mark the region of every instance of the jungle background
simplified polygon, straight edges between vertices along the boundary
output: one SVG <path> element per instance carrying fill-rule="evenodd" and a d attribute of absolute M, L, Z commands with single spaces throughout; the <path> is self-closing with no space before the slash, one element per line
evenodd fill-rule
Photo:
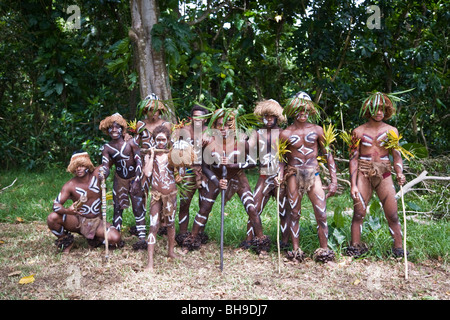
<path fill-rule="evenodd" d="M 423 281 L 416 289 L 415 283 L 391 285 L 390 280 L 401 277 L 401 263 L 385 261 L 391 241 L 379 202 L 375 199 L 370 206 L 370 214 L 365 224 L 367 242 L 372 243 L 369 258 L 378 263 L 382 289 L 372 299 L 412 298 L 448 299 L 448 238 L 449 112 L 449 59 L 450 3 L 443 1 L 277 1 L 273 0 L 243 1 L 185 1 L 165 0 L 99 1 L 5 0 L 0 3 L 0 168 L 0 245 L 2 249 L 2 299 L 38 298 L 45 299 L 100 298 L 93 292 L 86 296 L 58 286 L 55 276 L 65 284 L 67 264 L 76 265 L 75 259 L 93 259 L 79 252 L 67 262 L 46 252 L 37 253 L 43 245 L 51 248 L 53 239 L 46 229 L 45 220 L 62 185 L 71 176 L 64 172 L 72 152 L 82 149 L 88 151 L 95 164 L 100 162 L 99 148 L 108 139 L 98 129 L 99 121 L 117 111 L 128 120 L 141 119 L 139 104 L 148 92 L 156 92 L 171 104 L 171 120 L 186 119 L 194 102 L 220 104 L 227 98 L 251 112 L 258 100 L 275 98 L 282 106 L 297 91 L 306 91 L 323 110 L 320 125 L 334 124 L 338 131 L 349 131 L 362 123 L 359 113 L 363 98 L 372 91 L 395 92 L 414 89 L 401 95 L 397 115 L 388 122 L 399 129 L 402 145 L 417 156 L 404 162 L 407 180 L 412 181 L 425 171 L 431 178 L 416 184 L 405 195 L 408 224 L 408 248 L 412 246 L 410 261 L 417 264 L 415 271 Z M 260 273 L 274 276 L 277 253 L 263 263 L 251 255 L 236 254 L 228 288 L 213 282 L 214 291 L 203 292 L 201 284 L 217 281 L 215 266 L 194 265 L 208 280 L 188 272 L 181 282 L 200 283 L 192 292 L 184 291 L 182 297 L 187 298 L 194 293 L 201 299 L 244 298 L 290 299 L 289 291 L 296 290 L 298 298 L 338 298 L 363 299 L 368 292 L 358 290 L 364 274 L 371 278 L 369 271 L 342 271 L 348 268 L 368 268 L 374 266 L 353 264 L 340 255 L 348 243 L 352 204 L 348 194 L 347 146 L 338 138 L 333 149 L 339 169 L 339 193 L 329 201 L 330 246 L 339 254 L 337 263 L 323 268 L 310 262 L 304 267 L 293 266 L 275 280 L 241 276 L 242 260 L 254 262 L 250 268 L 267 268 Z M 245 234 L 245 213 L 236 197 L 228 206 L 226 245 L 235 249 Z M 144 257 L 128 249 L 114 254 L 125 263 L 108 270 L 128 281 L 141 269 Z M 301 246 L 310 256 L 317 246 L 313 214 L 308 201 L 304 200 Z M 25 290 L 17 285 L 16 276 L 42 272 L 48 282 L 34 283 Z M 328 286 L 318 293 L 306 268 L 313 268 L 322 278 L 334 270 Z M 160 289 L 164 295 L 143 294 L 148 298 L 171 298 L 171 291 L 165 287 L 163 279 L 175 276 L 168 266 L 161 274 Z M 81 270 L 82 279 L 98 279 L 99 266 L 94 259 Z M 219 210 L 216 205 L 208 226 L 211 240 L 218 240 Z M 276 215 L 266 213 L 262 216 L 264 227 L 274 240 L 276 236 Z M 298 292 L 290 276 L 301 277 L 312 291 Z M 380 9 L 380 27 L 372 26 L 374 11 L 366 10 L 372 4 Z M 197 259 L 204 261 L 217 252 L 214 242 Z M 285 291 L 269 294 L 268 288 L 276 283 Z M 251 186 L 256 183 L 257 171 L 248 171 Z M 126 212 L 125 227 L 133 224 L 131 212 Z M 183 257 L 179 270 L 183 274 L 186 262 L 196 263 Z M 265 211 L 275 211 L 275 204 L 272 200 Z M 144 33 L 137 23 L 139 14 L 144 26 Z M 60 288 L 62 292 L 49 292 L 51 286 Z M 131 292 L 113 297 L 131 298 Z M 43 268 L 44 264 L 53 266 L 53 272 Z M 92 252 L 100 260 L 101 251 Z M 151 75 L 144 69 L 153 66 Z M 244 297 L 238 291 L 244 287 Z"/>

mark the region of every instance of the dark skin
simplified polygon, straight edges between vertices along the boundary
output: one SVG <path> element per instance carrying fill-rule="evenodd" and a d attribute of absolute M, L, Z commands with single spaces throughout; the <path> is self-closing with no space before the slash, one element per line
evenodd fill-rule
<path fill-rule="evenodd" d="M 144 195 L 140 180 L 142 164 L 139 147 L 132 139 L 125 143 L 123 135 L 123 129 L 118 123 L 114 122 L 109 129 L 109 134 L 111 139 L 109 143 L 105 144 L 102 153 L 102 161 L 105 172 L 105 179 L 109 174 L 111 166 L 116 165 L 116 173 L 120 178 L 125 179 L 135 178 L 131 185 L 130 194 L 133 210 L 136 220 L 136 225 L 144 229 L 139 234 L 139 239 L 145 239 L 145 211 Z M 114 198 L 114 213 L 113 222 L 114 226 L 120 230 L 122 222 L 122 216 L 123 210 L 119 205 L 119 199 Z M 118 191 L 116 185 L 113 185 L 117 195 Z"/>
<path fill-rule="evenodd" d="M 155 111 L 149 110 L 147 112 L 147 118 L 138 122 L 137 125 L 139 132 L 141 128 L 146 128 L 141 133 L 135 136 L 135 140 L 137 144 L 141 146 L 142 148 L 147 149 L 155 145 L 152 139 L 152 135 L 155 128 L 161 125 L 166 126 L 170 131 L 172 127 L 171 123 L 161 118 L 161 112 L 158 110 Z"/>
<path fill-rule="evenodd" d="M 245 174 L 241 173 L 242 165 L 234 158 L 234 161 L 224 154 L 225 150 L 236 150 L 238 142 L 235 137 L 226 139 L 229 134 L 234 134 L 234 130 L 230 126 L 229 122 L 224 123 L 223 117 L 217 119 L 213 128 L 221 131 L 221 137 L 214 136 L 209 142 L 205 149 L 206 152 L 216 155 L 219 165 L 213 165 L 208 166 L 214 175 L 208 181 L 208 185 L 201 189 L 200 200 L 201 198 L 200 208 L 199 212 L 195 218 L 191 233 L 194 238 L 203 231 L 215 200 L 219 194 L 221 190 L 227 190 L 229 179 L 235 179 L 238 187 L 236 191 L 242 202 L 249 217 L 255 236 L 261 238 L 264 236 L 260 217 L 257 215 L 253 201 L 252 192 Z M 227 173 L 226 177 L 222 177 L 222 167 L 224 164 L 227 169 Z M 234 155 L 228 155 L 231 157 L 239 157 L 240 155 L 235 153 Z M 248 144 L 244 141 L 239 142 L 247 144 L 246 150 L 248 150 Z M 217 187 L 216 183 L 217 179 L 219 182 Z"/>
<path fill-rule="evenodd" d="M 316 169 L 318 165 L 317 157 L 320 151 L 327 156 L 327 162 L 331 177 L 331 182 L 328 188 L 328 193 L 325 195 L 319 175 L 315 175 L 315 180 L 313 185 L 307 194 L 312 204 L 318 226 L 318 235 L 320 248 L 327 249 L 328 229 L 326 218 L 326 199 L 335 194 L 337 187 L 337 180 L 334 159 L 331 153 L 327 153 L 324 147 L 323 129 L 319 126 L 308 122 L 308 113 L 304 110 L 298 113 L 294 123 L 285 129 L 280 135 L 280 141 L 288 141 L 288 148 L 291 152 L 287 154 L 287 164 L 302 169 Z M 290 176 L 287 181 L 287 199 L 291 208 L 291 236 L 294 252 L 299 249 L 299 220 L 301 212 L 301 203 L 303 195 L 299 194 L 295 176 Z M 282 165 L 282 173 L 284 169 Z"/>
<path fill-rule="evenodd" d="M 146 177 L 150 178 L 152 191 L 157 191 L 164 195 L 168 195 L 177 190 L 176 182 L 180 182 L 174 178 L 174 169 L 168 165 L 168 155 L 164 152 L 154 151 L 152 148 L 151 155 L 146 154 L 146 165 L 144 168 L 144 173 Z M 157 233 L 160 226 L 160 216 L 163 210 L 162 206 L 163 204 L 162 200 L 153 201 L 150 210 L 150 224 L 147 251 L 148 255 L 146 271 L 153 272 L 154 268 L 154 255 Z M 169 217 L 165 217 L 167 226 L 168 244 L 168 257 L 173 259 L 177 257 L 174 251 L 175 241 L 175 226 L 174 228 L 175 213 Z M 160 133 L 155 138 L 155 147 L 160 150 L 167 149 L 169 140 L 167 135 Z M 174 195 L 173 200 L 166 205 L 176 207 L 176 195 Z"/>
<path fill-rule="evenodd" d="M 394 248 L 402 248 L 402 240 L 401 227 L 398 219 L 397 204 L 395 197 L 395 190 L 391 176 L 384 178 L 379 185 L 374 188 L 368 179 L 358 172 L 358 159 L 362 158 L 375 162 L 385 162 L 390 163 L 389 157 L 389 150 L 383 147 L 383 139 L 388 131 L 393 130 L 398 136 L 398 129 L 383 122 L 384 114 L 382 108 L 379 108 L 377 112 L 369 118 L 368 122 L 358 127 L 353 131 L 353 135 L 362 140 L 358 147 L 351 156 L 349 166 L 351 177 L 351 195 L 354 201 L 354 214 L 351 229 L 351 245 L 356 246 L 360 245 L 361 230 L 363 221 L 366 214 L 366 208 L 371 198 L 374 190 L 382 203 L 391 234 L 394 240 Z M 398 185 L 403 185 L 406 181 L 403 171 L 403 164 L 401 153 L 396 150 L 392 150 L 393 163 L 393 167 L 396 173 Z"/>
<path fill-rule="evenodd" d="M 100 167 L 97 167 L 93 172 L 89 172 L 87 167 L 79 165 L 76 169 L 75 176 L 71 179 L 63 186 L 59 195 L 55 201 L 53 207 L 55 211 L 50 214 L 47 219 L 47 224 L 50 230 L 58 232 L 63 228 L 68 231 L 73 232 L 80 233 L 79 221 L 76 217 L 77 215 L 89 218 L 93 218 L 101 215 L 99 208 L 101 205 L 100 179 L 99 174 Z M 115 228 L 110 228 L 111 224 L 107 223 L 106 227 L 109 229 L 108 233 L 108 242 L 113 245 L 118 244 L 121 240 L 120 234 Z M 64 205 L 69 199 L 73 202 L 80 200 L 82 190 L 86 196 L 87 200 L 82 208 L 75 210 L 73 204 L 66 208 Z M 101 241 L 105 239 L 103 224 L 103 220 L 96 231 L 95 237 Z M 73 245 L 73 243 L 62 251 L 65 253 L 69 253 Z"/>
<path fill-rule="evenodd" d="M 268 159 L 276 144 L 281 130 L 278 125 L 278 119 L 275 115 L 263 114 L 264 132 L 259 130 L 255 131 L 249 140 L 249 148 L 258 148 L 257 151 L 260 156 L 260 175 L 254 189 L 254 200 L 257 212 L 260 216 L 271 196 L 276 197 L 279 185 L 278 172 L 279 163 L 273 159 Z M 279 198 L 280 202 L 279 210 L 280 216 L 280 225 L 282 232 L 282 242 L 287 245 L 290 235 L 288 226 L 289 220 L 289 212 L 287 212 L 288 206 L 286 201 L 284 201 L 285 196 L 284 187 L 280 192 Z M 253 235 L 250 231 L 251 225 L 248 223 L 247 232 L 247 241 L 252 239 Z M 265 195 L 266 188 L 271 189 L 270 193 Z"/>
<path fill-rule="evenodd" d="M 180 197 L 179 220 L 179 233 L 184 234 L 188 231 L 189 219 L 189 210 L 192 199 L 196 191 L 196 185 L 195 176 L 189 175 L 184 178 L 184 183 L 189 186 L 188 190 Z M 186 140 L 193 145 L 195 143 L 194 138 L 195 140 L 194 130 L 202 134 L 207 128 L 205 124 L 206 119 L 198 118 L 204 114 L 204 112 L 199 110 L 194 110 L 192 114 L 192 123 L 176 131 L 176 136 L 180 136 L 181 139 Z M 200 170 L 201 164 L 195 164 L 194 166 L 196 170 Z M 200 148 L 201 151 L 201 145 Z"/>

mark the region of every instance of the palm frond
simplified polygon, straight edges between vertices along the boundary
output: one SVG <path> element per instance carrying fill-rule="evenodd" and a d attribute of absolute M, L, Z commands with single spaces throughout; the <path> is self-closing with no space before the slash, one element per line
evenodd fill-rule
<path fill-rule="evenodd" d="M 182 180 L 178 183 L 177 182 L 178 194 L 179 192 L 180 197 L 186 197 L 188 193 L 189 193 L 195 190 L 196 185 L 195 180 L 195 173 L 191 171 L 187 172 L 186 171 L 184 176 Z M 174 173 L 178 175 L 178 172 Z"/>
<path fill-rule="evenodd" d="M 409 161 L 409 157 L 414 158 L 415 156 L 410 152 L 402 147 L 399 143 L 402 137 L 402 135 L 397 135 L 394 130 L 389 130 L 387 134 L 387 137 L 384 142 L 385 142 L 384 147 L 389 150 L 396 150 L 400 152 Z"/>
<path fill-rule="evenodd" d="M 292 152 L 288 149 L 288 145 L 289 141 L 288 140 L 284 141 L 280 141 L 280 139 L 278 139 L 278 140 L 275 146 L 274 146 L 276 149 L 276 157 L 278 158 L 279 162 L 283 162 L 287 163 L 286 154 Z"/>
<path fill-rule="evenodd" d="M 346 131 L 342 131 L 339 135 L 342 140 L 346 143 L 348 147 L 348 151 L 350 155 L 354 153 L 357 149 L 359 145 L 360 141 L 356 136 Z"/>
<path fill-rule="evenodd" d="M 337 134 L 334 126 L 330 123 L 327 129 L 325 125 L 323 125 L 324 136 L 323 134 L 324 140 L 324 146 L 327 152 L 329 152 L 332 150 L 331 146 L 334 141 L 336 141 Z"/>
<path fill-rule="evenodd" d="M 411 89 L 405 90 L 397 92 L 390 93 L 374 92 L 369 93 L 369 96 L 363 99 L 362 107 L 361 107 L 359 116 L 363 116 L 366 112 L 367 108 L 372 116 L 377 112 L 379 107 L 385 108 L 388 99 L 392 103 L 392 107 L 396 113 L 397 107 L 397 103 L 406 101 L 398 96 L 411 91 L 415 89 L 413 88 Z"/>

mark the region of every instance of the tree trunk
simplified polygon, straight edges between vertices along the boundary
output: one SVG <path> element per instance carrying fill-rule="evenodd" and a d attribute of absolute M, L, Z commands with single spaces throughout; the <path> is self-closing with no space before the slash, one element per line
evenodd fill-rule
<path fill-rule="evenodd" d="M 157 51 L 153 48 L 151 35 L 153 26 L 158 23 L 159 11 L 157 0 L 130 0 L 131 15 L 132 21 L 132 25 L 129 31 L 130 39 L 134 42 L 139 63 L 138 67 L 141 99 L 144 99 L 148 94 L 155 93 L 160 98 L 169 109 L 171 116 L 170 120 L 175 121 L 175 114 L 172 101 L 171 88 L 170 90 L 168 72 L 166 66 L 164 49 Z"/>

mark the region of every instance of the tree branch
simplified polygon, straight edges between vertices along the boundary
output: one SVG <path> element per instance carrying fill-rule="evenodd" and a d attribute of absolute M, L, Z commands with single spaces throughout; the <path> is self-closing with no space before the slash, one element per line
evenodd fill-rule
<path fill-rule="evenodd" d="M 413 190 L 411 190 L 413 186 L 425 180 L 438 180 L 449 181 L 450 177 L 432 176 L 427 176 L 428 173 L 425 169 L 418 177 L 412 180 L 406 184 L 403 188 L 403 194 Z M 401 191 L 400 191 L 396 194 L 395 198 L 398 199 L 401 197 Z"/>
<path fill-rule="evenodd" d="M 203 14 L 203 15 L 196 19 L 192 21 L 186 21 L 186 25 L 187 24 L 190 26 L 194 25 L 201 22 L 202 21 L 208 17 L 209 15 L 218 11 L 222 8 L 227 4 L 228 4 L 228 1 L 224 1 L 224 2 L 220 4 L 216 7 L 213 7 L 206 10 Z"/>

